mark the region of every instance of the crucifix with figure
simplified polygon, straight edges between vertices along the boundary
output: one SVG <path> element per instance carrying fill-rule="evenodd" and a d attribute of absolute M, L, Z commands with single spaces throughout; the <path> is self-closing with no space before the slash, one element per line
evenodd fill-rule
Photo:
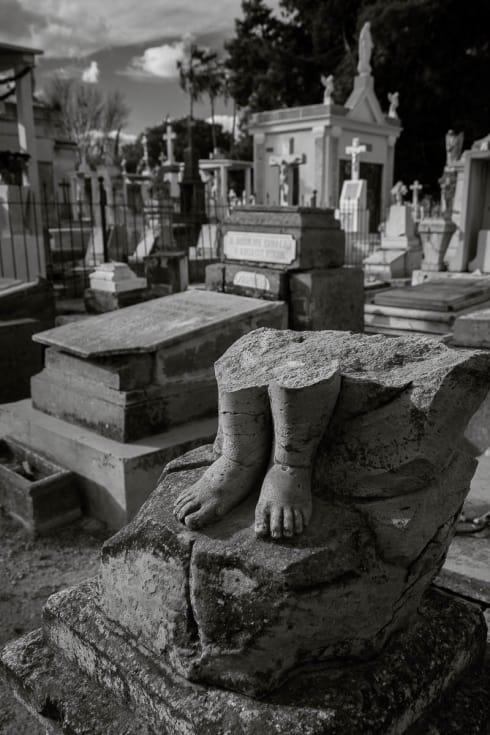
<path fill-rule="evenodd" d="M 355 137 L 352 142 L 352 145 L 346 147 L 346 153 L 351 156 L 351 181 L 358 181 L 360 178 L 360 158 L 361 154 L 367 152 L 367 146 L 363 144 L 360 144 L 359 138 Z"/>
<path fill-rule="evenodd" d="M 298 167 L 306 162 L 306 158 L 305 154 L 295 154 L 290 143 L 290 148 L 288 153 L 285 152 L 281 155 L 274 155 L 269 158 L 269 165 L 273 167 L 278 167 L 279 173 L 279 206 L 287 206 L 297 204 L 299 200 L 299 186 Z"/>

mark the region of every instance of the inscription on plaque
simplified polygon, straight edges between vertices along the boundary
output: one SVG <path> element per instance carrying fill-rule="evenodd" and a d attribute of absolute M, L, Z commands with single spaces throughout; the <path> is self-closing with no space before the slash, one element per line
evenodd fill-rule
<path fill-rule="evenodd" d="M 257 262 L 265 262 L 279 264 L 290 264 L 296 259 L 296 240 L 292 235 L 284 234 L 269 234 L 249 232 L 228 231 L 224 237 L 224 255 L 231 260 L 243 260 Z"/>
<path fill-rule="evenodd" d="M 259 290 L 267 291 L 271 290 L 269 279 L 265 275 L 246 271 L 238 271 L 233 278 L 233 285 L 247 288 L 251 288 Z"/>

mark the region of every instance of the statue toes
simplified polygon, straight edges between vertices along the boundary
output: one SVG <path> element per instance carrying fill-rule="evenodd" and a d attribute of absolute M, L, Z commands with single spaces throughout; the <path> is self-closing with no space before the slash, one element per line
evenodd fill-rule
<path fill-rule="evenodd" d="M 283 510 L 281 506 L 273 506 L 271 511 L 270 522 L 270 529 L 272 538 L 277 539 L 281 538 L 283 534 Z"/>
<path fill-rule="evenodd" d="M 256 509 L 255 514 L 255 527 L 254 525 L 255 534 L 260 537 L 266 537 L 269 535 L 270 521 L 270 512 L 268 506 L 263 505 L 259 505 Z"/>
<path fill-rule="evenodd" d="M 283 533 L 286 538 L 289 538 L 293 536 L 295 529 L 293 509 L 288 506 L 283 509 Z"/>

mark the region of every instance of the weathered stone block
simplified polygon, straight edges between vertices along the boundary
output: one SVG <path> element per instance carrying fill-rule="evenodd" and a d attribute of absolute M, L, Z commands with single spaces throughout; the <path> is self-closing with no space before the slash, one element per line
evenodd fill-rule
<path fill-rule="evenodd" d="M 226 262 L 240 262 L 284 270 L 291 270 L 317 268 L 335 268 L 343 265 L 345 250 L 345 235 L 334 215 L 334 211 L 329 209 L 317 209 L 301 207 L 287 207 L 243 206 L 235 209 L 225 221 L 223 229 L 224 235 L 224 256 Z"/>
<path fill-rule="evenodd" d="M 363 271 L 359 268 L 345 267 L 290 274 L 290 292 L 289 327 L 298 330 L 323 330 L 327 329 L 363 331 L 364 323 L 363 309 L 364 299 Z"/>
<path fill-rule="evenodd" d="M 81 515 L 79 492 L 74 475 L 31 449 L 9 437 L 4 437 L 0 442 L 0 506 L 30 530 L 41 533 L 74 520 Z"/>
<path fill-rule="evenodd" d="M 464 314 L 456 318 L 454 325 L 453 338 L 455 344 L 467 347 L 490 349 L 490 309 L 482 309 L 468 314 Z"/>

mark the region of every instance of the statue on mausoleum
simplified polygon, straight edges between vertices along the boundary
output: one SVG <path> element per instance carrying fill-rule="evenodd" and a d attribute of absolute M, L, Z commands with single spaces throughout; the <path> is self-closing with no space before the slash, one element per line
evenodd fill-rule
<path fill-rule="evenodd" d="M 388 93 L 387 97 L 390 104 L 388 115 L 389 118 L 398 119 L 398 115 L 397 110 L 399 106 L 399 95 L 398 91 L 393 93 Z"/>
<path fill-rule="evenodd" d="M 464 137 L 463 133 L 456 134 L 453 130 L 449 130 L 446 135 L 445 139 L 446 153 L 446 166 L 453 166 L 460 159 L 462 152 Z"/>
<path fill-rule="evenodd" d="M 331 73 L 328 77 L 322 75 L 321 80 L 324 87 L 324 96 L 323 103 L 327 105 L 334 103 L 333 96 L 335 90 L 334 77 Z"/>
<path fill-rule="evenodd" d="M 362 75 L 371 75 L 371 65 L 370 63 L 373 46 L 372 38 L 370 28 L 370 22 L 366 22 L 363 26 L 359 38 L 359 50 L 358 73 Z"/>

